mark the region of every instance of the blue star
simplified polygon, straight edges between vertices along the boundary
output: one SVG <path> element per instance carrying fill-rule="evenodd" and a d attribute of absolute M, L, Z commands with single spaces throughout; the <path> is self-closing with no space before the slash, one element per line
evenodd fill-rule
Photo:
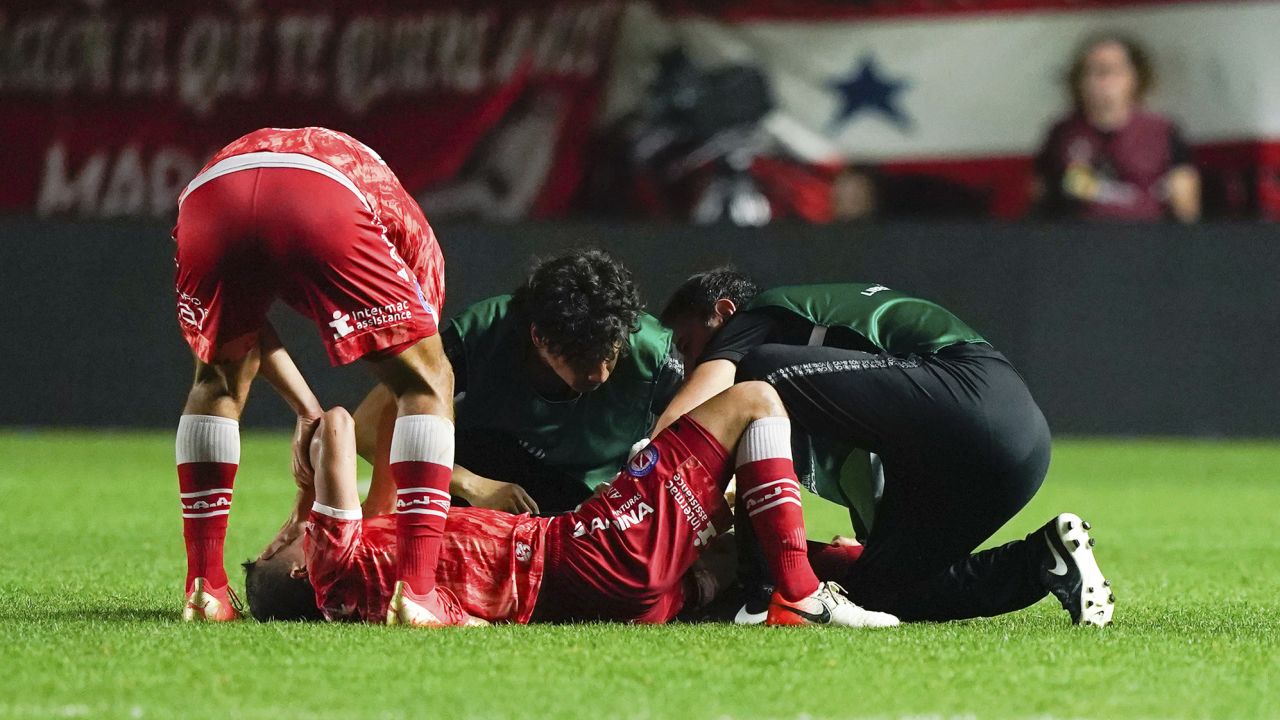
<path fill-rule="evenodd" d="M 865 110 L 878 112 L 903 131 L 911 129 L 912 121 L 898 106 L 898 94 L 910 86 L 903 80 L 889 80 L 881 75 L 874 58 L 870 55 L 864 55 L 860 60 L 860 67 L 845 80 L 830 83 L 830 87 L 840 95 L 841 105 L 830 124 L 833 130 L 847 122 L 855 115 Z"/>

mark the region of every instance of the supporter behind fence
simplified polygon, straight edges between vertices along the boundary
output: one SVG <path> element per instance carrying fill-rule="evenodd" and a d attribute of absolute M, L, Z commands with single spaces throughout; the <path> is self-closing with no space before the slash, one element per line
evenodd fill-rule
<path fill-rule="evenodd" d="M 1085 41 L 1074 58 L 1067 78 L 1074 110 L 1051 127 L 1036 159 L 1036 176 L 1032 192 L 1039 210 L 1049 217 L 1149 221 L 1172 218 L 1185 223 L 1197 220 L 1200 214 L 1200 175 L 1191 161 L 1190 150 L 1174 122 L 1148 109 L 1142 104 L 1154 81 L 1154 70 L 1146 50 L 1134 40 L 1115 34 L 1103 34 Z"/>

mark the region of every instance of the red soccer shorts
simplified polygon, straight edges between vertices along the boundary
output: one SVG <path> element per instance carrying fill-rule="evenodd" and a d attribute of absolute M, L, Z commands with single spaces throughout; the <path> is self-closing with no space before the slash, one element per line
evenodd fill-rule
<path fill-rule="evenodd" d="M 265 167 L 222 174 L 195 187 L 183 200 L 175 229 L 177 274 L 176 285 L 178 316 L 185 339 L 199 358 L 208 363 L 237 361 L 255 346 L 269 306 L 279 297 L 316 323 L 333 365 L 347 364 L 368 354 L 400 349 L 437 332 L 436 308 L 383 232 L 381 224 L 355 193 L 336 180 L 318 172 L 297 168 Z"/>
<path fill-rule="evenodd" d="M 684 604 L 683 577 L 705 544 L 729 527 L 733 519 L 722 494 L 733 470 L 726 450 L 699 424 L 686 415 L 675 422 L 633 458 L 605 491 L 594 496 L 574 512 L 555 518 L 547 534 L 547 560 L 535 619 L 552 622 L 596 620 L 663 624 L 676 615 Z"/>

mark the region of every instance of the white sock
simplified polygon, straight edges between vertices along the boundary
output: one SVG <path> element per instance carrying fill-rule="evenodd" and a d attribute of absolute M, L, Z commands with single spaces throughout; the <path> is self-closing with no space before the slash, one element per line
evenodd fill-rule
<path fill-rule="evenodd" d="M 176 435 L 175 446 L 176 461 L 178 465 L 197 462 L 211 462 L 233 464 L 239 465 L 241 452 L 238 421 L 223 417 L 203 415 L 182 415 L 180 419 Z"/>
<path fill-rule="evenodd" d="M 739 441 L 735 468 L 754 462 L 767 459 L 778 458 L 792 459 L 790 420 L 786 417 L 769 417 L 752 421 L 743 433 Z"/>
<path fill-rule="evenodd" d="M 425 462 L 442 465 L 452 468 L 454 463 L 454 426 L 452 422 L 438 415 L 418 415 L 400 416 L 395 422 L 389 459 L 391 463 L 406 462 Z"/>

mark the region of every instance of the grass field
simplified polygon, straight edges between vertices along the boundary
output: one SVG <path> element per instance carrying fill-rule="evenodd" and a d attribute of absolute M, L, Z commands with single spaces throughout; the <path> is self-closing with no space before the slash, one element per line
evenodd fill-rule
<path fill-rule="evenodd" d="M 1061 510 L 1073 510 L 1093 522 L 1100 560 L 1119 596 L 1115 625 L 1104 631 L 1070 628 L 1064 612 L 1050 600 L 1015 615 L 995 619 L 868 632 L 691 626 L 500 627 L 476 631 L 409 631 L 385 627 L 240 623 L 230 626 L 188 626 L 177 623 L 183 565 L 170 434 L 0 433 L 0 717 L 301 718 L 326 717 L 732 718 L 943 717 L 1280 717 L 1280 444 L 1060 441 L 1045 489 L 995 540 L 1018 538 Z M 247 434 L 227 552 L 232 560 L 254 555 L 279 525 L 291 494 L 284 435 Z M 815 504 L 810 513 L 810 534 L 821 538 L 845 529 L 838 511 Z"/>

